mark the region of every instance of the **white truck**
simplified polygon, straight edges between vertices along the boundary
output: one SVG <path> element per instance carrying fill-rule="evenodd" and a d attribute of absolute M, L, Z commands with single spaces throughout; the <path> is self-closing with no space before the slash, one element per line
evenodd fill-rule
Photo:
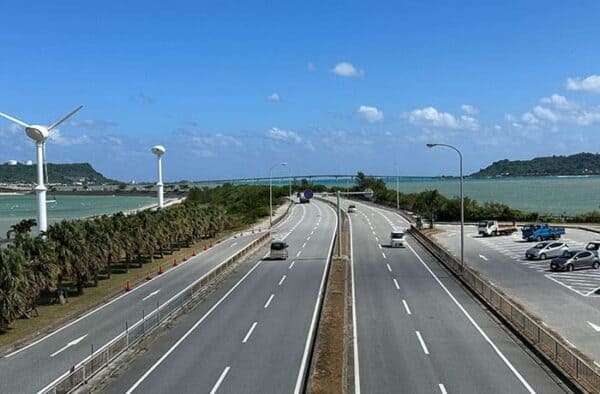
<path fill-rule="evenodd" d="M 508 224 L 501 224 L 497 221 L 493 220 L 484 220 L 479 222 L 478 227 L 478 234 L 485 237 L 487 236 L 508 235 L 512 234 L 518 230 L 516 225 Z"/>
<path fill-rule="evenodd" d="M 405 236 L 405 232 L 404 228 L 394 227 L 391 232 L 390 237 L 390 246 L 393 248 L 400 247 L 404 247 L 405 245 L 404 234 Z"/>

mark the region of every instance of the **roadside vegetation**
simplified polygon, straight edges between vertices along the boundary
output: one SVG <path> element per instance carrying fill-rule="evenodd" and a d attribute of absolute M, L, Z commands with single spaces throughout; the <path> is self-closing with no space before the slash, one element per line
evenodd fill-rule
<path fill-rule="evenodd" d="M 130 272 L 149 266 L 154 267 L 157 260 L 166 261 L 166 256 L 181 258 L 180 250 L 196 246 L 203 240 L 212 239 L 225 232 L 232 232 L 269 214 L 269 201 L 268 186 L 235 186 L 227 185 L 209 189 L 191 189 L 188 198 L 184 203 L 156 211 L 143 211 L 133 215 L 118 214 L 90 219 L 67 220 L 51 225 L 43 236 L 33 236 L 31 231 L 36 225 L 35 220 L 29 219 L 13 225 L 7 236 L 13 241 L 5 248 L 0 249 L 0 334 L 8 332 L 12 323 L 21 318 L 36 318 L 52 324 L 52 319 L 42 315 L 40 306 L 52 306 L 51 311 L 63 307 L 73 314 L 81 311 L 71 309 L 68 304 L 77 304 L 76 298 L 83 296 L 88 290 L 104 287 L 110 292 L 93 292 L 100 300 L 121 288 L 124 278 L 141 278 L 139 274 L 132 276 Z M 287 195 L 287 187 L 273 187 L 273 203 L 279 203 L 282 197 Z"/>

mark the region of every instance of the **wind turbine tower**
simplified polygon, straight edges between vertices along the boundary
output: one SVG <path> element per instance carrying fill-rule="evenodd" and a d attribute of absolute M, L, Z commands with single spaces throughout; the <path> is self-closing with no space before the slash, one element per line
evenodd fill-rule
<path fill-rule="evenodd" d="M 34 125 L 30 125 L 9 115 L 0 112 L 1 116 L 25 128 L 26 135 L 34 141 L 36 145 L 37 169 L 37 185 L 34 190 L 36 191 L 38 207 L 38 232 L 41 233 L 47 231 L 46 188 L 44 178 L 44 163 L 46 162 L 45 151 L 45 143 L 51 131 L 67 120 L 84 106 L 79 106 L 68 114 L 59 120 L 49 126 Z"/>
<path fill-rule="evenodd" d="M 162 156 L 166 150 L 163 145 L 155 145 L 151 150 L 157 157 L 157 163 L 158 179 L 157 184 L 158 192 L 157 190 L 158 198 L 158 208 L 161 209 L 164 207 L 164 187 L 162 173 Z"/>

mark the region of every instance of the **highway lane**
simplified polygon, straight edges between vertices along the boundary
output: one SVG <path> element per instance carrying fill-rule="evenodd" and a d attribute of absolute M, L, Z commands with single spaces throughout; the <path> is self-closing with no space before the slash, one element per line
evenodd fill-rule
<path fill-rule="evenodd" d="M 11 393 L 35 392 L 42 389 L 69 370 L 71 366 L 78 363 L 91 354 L 92 349 L 98 349 L 125 330 L 126 322 L 130 326 L 153 312 L 159 303 L 165 302 L 217 265 L 259 237 L 260 234 L 248 234 L 230 238 L 208 250 L 200 253 L 186 262 L 145 283 L 97 308 L 68 324 L 63 326 L 29 345 L 0 358 L 0 393 Z M 294 211 L 292 217 L 298 214 Z"/>
<path fill-rule="evenodd" d="M 516 299 L 541 318 L 550 327 L 559 333 L 570 343 L 600 363 L 600 298 L 594 291 L 600 284 L 600 270 L 578 270 L 571 273 L 555 273 L 548 270 L 549 261 L 528 261 L 523 258 L 525 249 L 535 244 L 520 241 L 518 235 L 488 238 L 477 237 L 475 226 L 468 226 L 466 230 L 465 245 L 465 259 L 467 264 L 477 270 L 512 297 Z M 459 252 L 459 238 L 456 234 L 457 226 L 439 225 L 440 229 L 445 230 L 435 235 L 441 244 L 456 256 Z M 597 239 L 597 234 L 579 230 L 567 229 L 567 235 L 562 239 L 570 245 L 581 246 L 593 239 Z"/>
<path fill-rule="evenodd" d="M 285 261 L 272 261 L 259 259 L 250 263 L 238 281 L 227 283 L 217 298 L 211 298 L 186 315 L 185 322 L 186 330 L 178 328 L 166 333 L 144 354 L 101 391 L 109 393 L 128 392 L 158 393 L 167 392 L 195 393 L 202 392 L 237 393 L 241 392 L 260 393 L 290 393 L 299 391 L 307 362 L 310 340 L 309 335 L 315 328 L 317 300 L 322 289 L 336 225 L 336 218 L 331 208 L 319 201 L 296 206 L 296 211 L 303 211 L 304 215 L 289 231 L 281 233 L 278 239 L 284 239 L 289 245 L 289 258 Z"/>
<path fill-rule="evenodd" d="M 564 392 L 555 382 L 471 297 L 458 283 L 409 237 L 407 249 L 388 249 L 391 225 L 408 226 L 398 216 L 387 211 L 358 204 L 358 212 L 351 215 L 353 238 L 353 262 L 357 331 L 359 378 L 361 391 L 372 393 L 402 392 L 421 393 L 445 392 L 476 393 L 491 393 Z"/>

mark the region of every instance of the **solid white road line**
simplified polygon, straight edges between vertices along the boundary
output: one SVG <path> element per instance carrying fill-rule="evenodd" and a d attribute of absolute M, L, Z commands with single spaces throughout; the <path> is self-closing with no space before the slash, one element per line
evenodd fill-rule
<path fill-rule="evenodd" d="M 264 305 L 264 307 L 265 309 L 269 307 L 270 304 L 274 297 L 274 293 L 273 295 L 272 293 Z"/>
<path fill-rule="evenodd" d="M 443 394 L 447 394 L 447 391 L 444 385 L 443 384 L 439 384 L 439 388 L 441 393 Z"/>
<path fill-rule="evenodd" d="M 160 291 L 160 289 L 158 289 L 150 293 L 145 297 L 142 300 L 144 301 L 159 293 Z"/>
<path fill-rule="evenodd" d="M 494 351 L 511 371 L 519 380 L 527 390 L 529 393 L 534 394 L 535 392 L 529 384 L 500 350 L 491 340 L 466 310 L 459 302 L 423 260 L 410 245 L 407 244 L 407 246 L 417 258 L 438 284 L 463 313 L 469 321 L 492 348 Z"/>
<path fill-rule="evenodd" d="M 404 300 L 402 301 L 405 308 L 407 314 L 410 315 L 412 314 L 410 309 L 406 301 L 406 300 L 402 299 Z"/>
<path fill-rule="evenodd" d="M 356 303 L 355 274 L 353 254 L 353 246 L 354 242 L 353 237 L 353 231 L 352 220 L 349 216 L 350 254 L 351 276 L 352 298 L 352 312 L 353 330 L 352 337 L 353 335 L 354 371 L 354 378 L 355 394 L 360 394 L 361 391 L 360 386 L 360 367 L 359 362 L 358 339 L 357 322 Z"/>
<path fill-rule="evenodd" d="M 479 257 L 485 261 L 488 261 L 488 258 L 487 258 L 483 255 L 480 254 Z"/>
<path fill-rule="evenodd" d="M 387 268 L 390 273 L 392 272 L 392 270 L 389 264 L 386 264 Z"/>
<path fill-rule="evenodd" d="M 254 330 L 257 324 L 257 322 L 255 321 L 250 328 L 244 338 L 242 342 L 242 343 L 246 343 L 250 337 Z"/>
<path fill-rule="evenodd" d="M 228 373 L 230 369 L 230 366 L 227 366 L 223 371 L 219 378 L 213 387 L 210 392 L 210 394 L 215 394 L 225 378 Z"/>
<path fill-rule="evenodd" d="M 396 279 L 394 277 L 393 281 L 395 286 L 399 291 L 400 287 Z"/>
<path fill-rule="evenodd" d="M 419 341 L 422 348 L 422 349 L 426 355 L 429 355 L 429 352 L 427 347 L 419 331 L 415 331 L 416 335 L 417 336 Z"/>
<path fill-rule="evenodd" d="M 326 260 L 324 267 L 318 294 L 316 299 L 309 331 L 307 337 L 305 344 L 305 348 L 298 374 L 294 391 L 294 394 L 300 394 L 304 379 L 304 375 L 308 364 L 308 358 L 310 351 L 312 340 L 316 334 L 316 328 L 318 311 L 324 292 L 328 264 L 330 263 L 330 258 L 333 248 L 336 233 L 335 229 L 337 229 L 338 223 L 337 218 L 337 214 L 331 206 L 327 205 L 333 214 L 335 220 L 334 223 L 334 230 L 331 237 L 329 249 L 326 255 Z"/>
<path fill-rule="evenodd" d="M 76 345 L 79 343 L 89 335 L 87 334 L 86 334 L 82 336 L 72 341 L 71 341 L 61 348 L 55 352 L 51 354 L 50 353 L 50 357 L 54 357 L 60 353 L 71 347 Z"/>
<path fill-rule="evenodd" d="M 247 278 L 251 275 L 258 266 L 262 264 L 262 258 L 222 297 L 180 338 L 173 346 L 157 361 L 127 390 L 126 394 L 132 393 L 157 367 L 161 365 L 168 356 L 180 346 L 182 342 L 198 328 L 219 306 L 224 300 L 228 298 L 231 293 Z"/>
<path fill-rule="evenodd" d="M 295 263 L 295 261 L 292 261 L 288 268 L 289 269 L 291 270 L 293 267 Z"/>
<path fill-rule="evenodd" d="M 285 280 L 286 279 L 286 275 L 283 275 L 281 279 L 278 284 L 278 286 L 281 286 Z"/>

